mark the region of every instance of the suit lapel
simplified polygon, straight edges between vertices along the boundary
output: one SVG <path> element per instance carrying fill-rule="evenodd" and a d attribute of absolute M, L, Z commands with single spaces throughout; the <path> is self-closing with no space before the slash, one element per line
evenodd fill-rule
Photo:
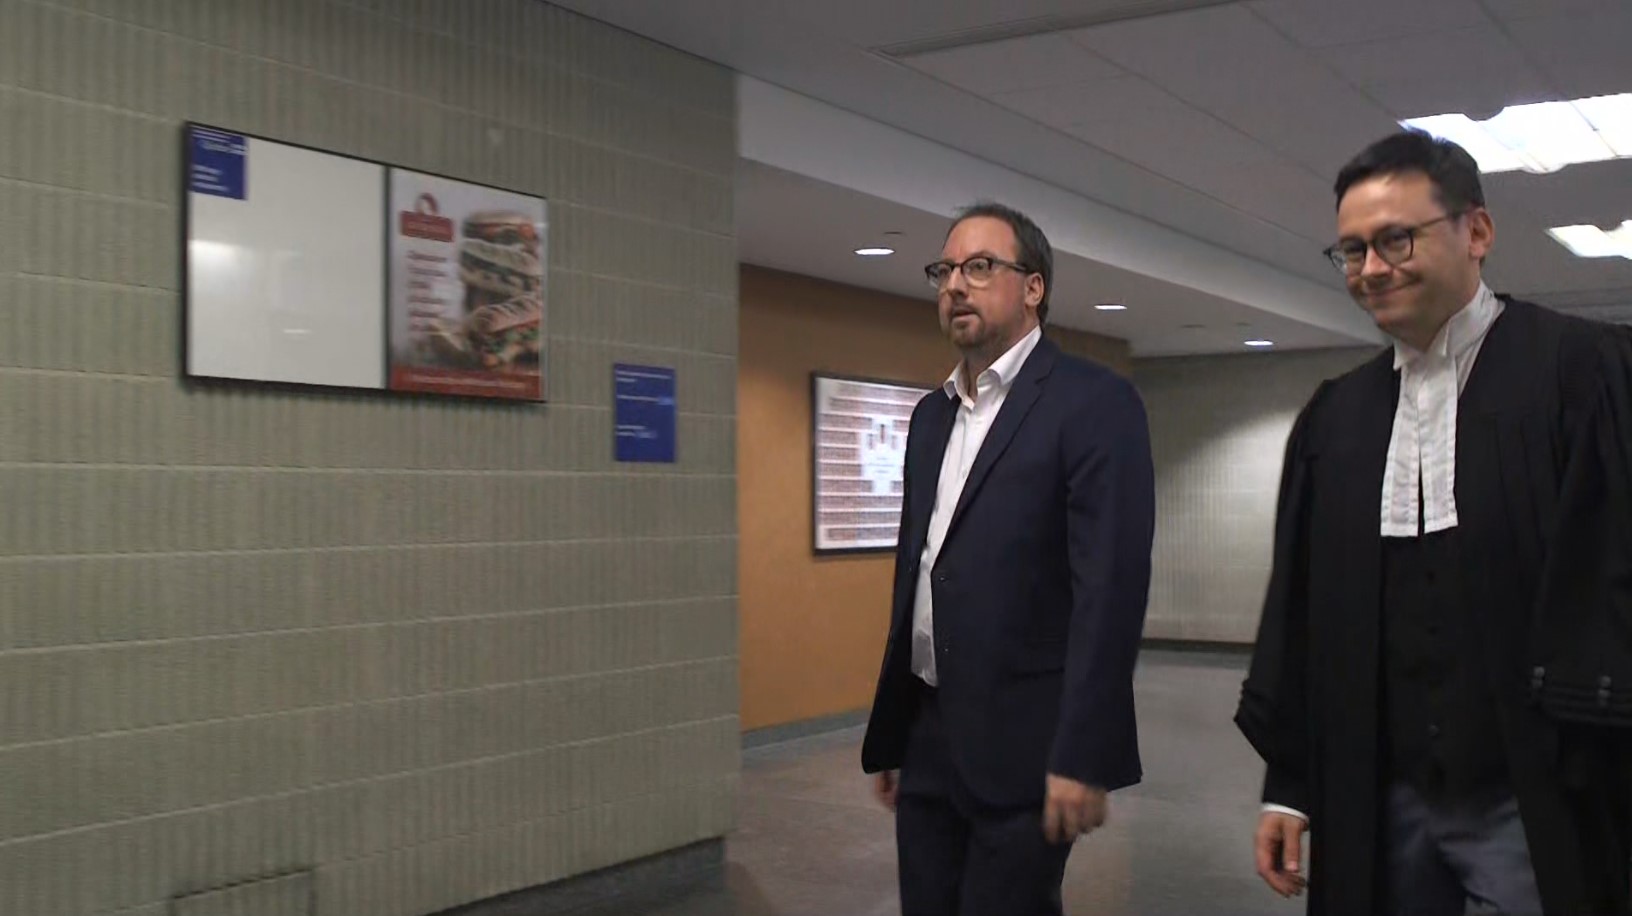
<path fill-rule="evenodd" d="M 971 502 L 978 493 L 996 462 L 1006 450 L 1040 396 L 1044 383 L 1051 371 L 1058 356 L 1058 348 L 1045 337 L 1039 341 L 1017 376 L 975 459 L 948 528 L 947 540 L 951 539 Z"/>

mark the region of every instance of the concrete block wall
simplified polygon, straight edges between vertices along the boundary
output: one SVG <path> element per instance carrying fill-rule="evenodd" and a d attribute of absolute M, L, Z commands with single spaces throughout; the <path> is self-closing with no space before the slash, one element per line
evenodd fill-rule
<path fill-rule="evenodd" d="M 162 915 L 183 894 L 186 913 L 243 912 L 282 916 L 412 916 L 722 835 L 731 827 L 738 760 L 735 459 L 737 300 L 732 194 L 735 141 L 733 81 L 725 70 L 533 0 L 0 0 L 0 912 L 12 916 Z M 548 407 L 185 385 L 180 377 L 180 122 L 189 119 L 549 197 Z M 675 366 L 682 412 L 677 466 L 622 466 L 612 463 L 611 366 L 615 360 Z M 214 890 L 266 878 L 265 890 Z"/>
<path fill-rule="evenodd" d="M 1286 441 L 1297 415 L 1321 382 L 1359 365 L 1378 351 L 1364 348 L 1305 352 L 1144 359 L 1135 361 L 1133 377 L 1147 405 L 1157 479 L 1157 524 L 1153 555 L 1153 577 L 1145 635 L 1154 638 L 1249 644 L 1255 639 L 1271 562 L 1274 517 Z"/>

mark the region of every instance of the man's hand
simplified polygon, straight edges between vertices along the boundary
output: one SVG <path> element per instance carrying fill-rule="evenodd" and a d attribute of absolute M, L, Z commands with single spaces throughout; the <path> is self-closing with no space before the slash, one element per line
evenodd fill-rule
<path fill-rule="evenodd" d="M 1068 844 L 1102 825 L 1107 817 L 1107 797 L 1105 791 L 1067 778 L 1049 774 L 1046 781 L 1047 794 L 1044 811 L 1044 834 L 1049 843 Z"/>
<path fill-rule="evenodd" d="M 874 794 L 878 801 L 889 811 L 895 812 L 897 805 L 898 779 L 896 771 L 884 771 L 876 775 L 874 781 Z"/>
<path fill-rule="evenodd" d="M 1279 812 L 1266 812 L 1261 815 L 1255 838 L 1255 849 L 1257 873 L 1270 887 L 1283 897 L 1293 897 L 1301 894 L 1307 883 L 1301 860 L 1302 840 L 1306 827 L 1305 821 L 1297 817 Z"/>

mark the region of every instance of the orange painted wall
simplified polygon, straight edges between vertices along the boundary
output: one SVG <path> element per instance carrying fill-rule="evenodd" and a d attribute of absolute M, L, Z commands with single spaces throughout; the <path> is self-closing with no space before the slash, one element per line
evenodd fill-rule
<path fill-rule="evenodd" d="M 888 621 L 893 557 L 886 554 L 817 559 L 811 549 L 810 374 L 819 371 L 935 385 L 946 379 L 958 356 L 939 332 L 933 304 L 745 265 L 741 271 L 738 409 L 739 587 L 742 728 L 748 730 L 862 709 L 870 704 Z M 1054 328 L 1048 334 L 1065 349 L 1100 361 L 1126 374 L 1132 364 L 1124 341 Z"/>

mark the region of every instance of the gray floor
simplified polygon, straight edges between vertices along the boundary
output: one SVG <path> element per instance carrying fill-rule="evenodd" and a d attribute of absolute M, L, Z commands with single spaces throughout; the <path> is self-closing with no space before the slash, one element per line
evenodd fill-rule
<path fill-rule="evenodd" d="M 1142 654 L 1136 683 L 1146 778 L 1141 786 L 1112 795 L 1111 822 L 1082 842 L 1072 856 L 1065 883 L 1066 911 L 1084 916 L 1240 915 L 1302 913 L 1303 901 L 1281 901 L 1254 875 L 1250 845 L 1262 766 L 1230 722 L 1245 664 L 1245 657 L 1149 650 Z M 859 729 L 749 751 L 744 757 L 739 831 L 729 841 L 724 885 L 644 906 L 625 903 L 609 913 L 637 916 L 897 916 L 891 817 L 875 805 L 858 764 Z"/>

